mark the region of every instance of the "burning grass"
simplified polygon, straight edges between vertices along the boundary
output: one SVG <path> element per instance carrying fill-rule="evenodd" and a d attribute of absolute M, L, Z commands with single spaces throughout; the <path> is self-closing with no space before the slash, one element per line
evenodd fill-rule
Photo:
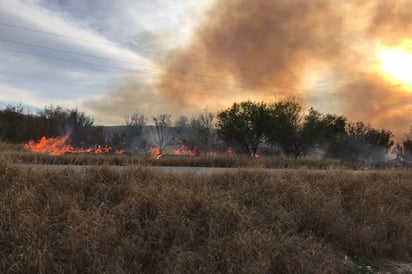
<path fill-rule="evenodd" d="M 343 273 L 356 270 L 358 265 L 368 260 L 376 270 L 383 260 L 407 261 L 412 259 L 412 188 L 410 170 L 358 172 L 339 170 L 320 172 L 305 170 L 278 173 L 242 172 L 203 176 L 154 173 L 148 168 L 134 167 L 118 170 L 106 167 L 85 169 L 77 172 L 67 169 L 59 171 L 19 168 L 1 157 L 0 164 L 0 273 L 54 273 L 58 272 L 71 273 L 88 272 L 99 273 Z"/>
<path fill-rule="evenodd" d="M 36 143 L 33 139 L 23 146 L 25 150 L 40 153 L 45 153 L 53 155 L 61 155 L 69 153 L 76 154 L 84 153 L 97 154 L 111 154 L 109 153 L 118 154 L 123 154 L 125 150 L 113 150 L 110 146 L 105 146 L 97 145 L 85 148 L 76 148 L 68 144 L 69 139 L 71 134 L 67 132 L 65 135 L 60 137 L 48 138 L 44 136 Z"/>
<path fill-rule="evenodd" d="M 339 160 L 327 159 L 301 158 L 270 157 L 252 158 L 240 155 L 234 156 L 219 155 L 217 156 L 176 156 L 172 155 L 158 159 L 153 158 L 149 155 L 137 154 L 110 155 L 100 154 L 96 155 L 88 154 L 76 154 L 54 155 L 21 151 L 15 151 L 2 153 L 15 163 L 26 164 L 43 164 L 66 165 L 106 165 L 127 166 L 134 165 L 157 166 L 176 166 L 199 167 L 229 167 L 238 168 L 245 167 L 252 168 L 256 167 L 278 169 L 296 169 L 300 168 L 317 169 L 359 169 L 362 167 L 358 163 L 344 162 Z"/>
<path fill-rule="evenodd" d="M 65 165 L 114 165 L 125 166 L 134 165 L 157 166 L 177 166 L 200 167 L 246 167 L 251 168 L 255 167 L 279 169 L 299 168 L 318 169 L 359 169 L 360 165 L 353 163 L 343 162 L 339 160 L 327 159 L 303 158 L 268 157 L 252 158 L 240 155 L 229 155 L 223 154 L 195 156 L 191 155 L 177 155 L 169 154 L 157 159 L 152 157 L 152 155 L 136 154 L 75 153 L 68 153 L 59 155 L 55 155 L 46 153 L 38 153 L 25 150 L 22 145 L 13 145 L 0 142 L 0 153 L 14 163 L 25 164 L 42 164 Z"/>

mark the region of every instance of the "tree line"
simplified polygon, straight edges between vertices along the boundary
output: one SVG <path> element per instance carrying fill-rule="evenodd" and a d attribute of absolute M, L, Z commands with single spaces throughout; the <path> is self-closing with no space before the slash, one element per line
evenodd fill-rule
<path fill-rule="evenodd" d="M 301 106 L 297 101 L 283 101 L 273 104 L 259 103 L 248 101 L 239 103 L 235 103 L 229 108 L 218 113 L 217 132 L 221 139 L 230 144 L 239 147 L 253 157 L 257 153 L 259 146 L 266 143 L 279 150 L 283 155 L 297 157 L 305 156 L 316 151 L 330 158 L 339 158 L 347 160 L 376 160 L 382 158 L 393 145 L 393 133 L 389 130 L 378 130 L 362 122 L 348 123 L 346 117 L 330 114 L 323 114 L 311 107 L 306 115 Z"/>
<path fill-rule="evenodd" d="M 391 148 L 405 160 L 412 161 L 412 134 L 407 135 L 405 139 L 394 147 L 394 136 L 390 130 L 376 129 L 363 122 L 348 122 L 346 117 L 337 115 L 321 113 L 313 108 L 305 112 L 301 104 L 291 99 L 271 104 L 249 101 L 233 103 L 230 107 L 215 114 L 206 110 L 194 117 L 181 116 L 173 122 L 170 114 L 160 114 L 152 118 L 150 125 L 146 116 L 137 112 L 125 118 L 125 127 L 118 131 L 107 133 L 102 126 L 94 126 L 94 119 L 75 109 L 64 109 L 60 107 L 49 106 L 34 114 L 26 113 L 22 106 L 8 106 L 0 112 L 0 137 L 3 141 L 19 143 L 33 139 L 37 140 L 43 136 L 50 137 L 60 136 L 68 132 L 71 132 L 70 145 L 83 146 L 94 144 L 111 146 L 116 149 L 147 152 L 153 145 L 162 150 L 170 144 L 180 145 L 196 153 L 231 150 L 254 157 L 258 154 L 276 154 L 294 157 L 300 157 L 315 153 L 321 154 L 325 157 L 349 160 L 375 161 L 381 159 Z"/>
<path fill-rule="evenodd" d="M 0 111 L 0 140 L 13 143 L 19 143 L 26 142 L 30 140 L 38 140 L 43 136 L 52 137 L 60 136 L 70 132 L 71 136 L 71 144 L 75 146 L 79 146 L 103 142 L 103 127 L 94 126 L 94 120 L 83 112 L 81 112 L 76 109 L 64 109 L 60 107 L 49 106 L 36 113 L 26 113 L 21 105 L 13 106 L 10 105 Z"/>

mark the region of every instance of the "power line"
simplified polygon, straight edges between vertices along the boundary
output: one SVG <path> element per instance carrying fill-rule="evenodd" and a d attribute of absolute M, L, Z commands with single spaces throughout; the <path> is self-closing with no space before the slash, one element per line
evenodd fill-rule
<path fill-rule="evenodd" d="M 34 56 L 38 56 L 59 61 L 74 63 L 93 66 L 100 68 L 104 67 L 106 68 L 118 70 L 124 72 L 130 72 L 142 74 L 149 73 L 143 70 L 129 69 L 123 67 L 107 65 L 95 63 L 76 60 L 63 58 L 36 53 L 29 52 L 13 49 L 9 49 L 3 48 L 4 50 L 15 53 L 29 55 Z M 342 94 L 326 94 L 324 93 L 320 95 L 309 95 L 302 94 L 305 90 L 288 87 L 279 87 L 276 89 L 264 89 L 278 92 L 278 91 L 286 88 L 288 92 L 293 90 L 297 94 L 301 94 L 300 97 L 305 98 L 320 98 L 322 99 L 334 97 L 343 98 L 354 100 L 371 101 L 371 97 L 353 96 L 349 96 Z M 183 80 L 189 80 L 196 81 L 196 84 L 202 83 L 211 86 L 216 87 L 220 83 L 203 81 L 202 80 L 176 75 L 170 75 L 169 73 L 168 77 Z M 242 90 L 259 91 L 259 89 L 253 88 L 247 88 Z"/>
<path fill-rule="evenodd" d="M 169 70 L 164 68 L 156 67 L 143 64 L 121 61 L 111 58 L 89 54 L 81 53 L 73 51 L 59 49 L 37 45 L 9 39 L 0 38 L 0 41 L 18 44 L 26 46 L 39 48 L 56 51 L 72 54 L 107 60 L 120 63 L 125 63 L 148 67 L 152 69 L 161 70 L 165 71 L 169 74 L 165 76 L 176 78 L 192 80 L 198 82 L 200 81 L 207 84 L 219 84 L 215 82 L 207 82 L 203 80 L 186 77 L 185 76 L 189 73 L 174 70 Z M 42 54 L 25 52 L 21 51 L 20 53 L 43 57 L 67 62 L 77 63 L 99 67 L 104 67 L 114 69 L 119 69 L 123 71 L 142 73 L 146 73 L 140 70 L 128 69 L 123 67 L 99 64 L 81 61 L 76 61 L 69 59 L 54 57 Z M 44 31 L 32 28 L 14 25 L 0 22 L 0 25 L 11 27 L 53 35 L 69 39 L 79 40 L 81 41 L 107 45 L 113 47 L 113 44 L 105 43 L 100 42 L 56 33 Z M 269 91 L 271 90 L 277 92 L 282 89 L 290 91 L 294 90 L 300 93 L 302 90 L 289 87 L 276 86 L 276 88 L 268 88 L 267 85 L 256 83 L 250 83 L 242 81 L 231 81 L 244 86 L 254 86 L 255 88 L 246 88 L 249 90 L 260 90 L 256 88 L 260 86 Z M 221 76 L 210 75 L 198 73 L 190 73 L 192 75 L 205 78 L 214 78 L 221 79 Z M 404 86 L 401 84 L 391 85 L 387 84 L 384 88 L 397 87 Z M 16 50 L 4 49 L 13 52 L 18 53 L 20 52 Z M 395 90 L 390 90 L 393 92 L 400 92 L 404 93 L 403 91 Z M 182 73 L 184 76 L 177 75 Z M 371 84 L 368 86 L 374 88 Z M 169 73 L 172 71 L 174 75 Z"/>
<path fill-rule="evenodd" d="M 90 54 L 75 52 L 76 51 L 58 49 L 34 44 L 8 39 L 0 38 L 0 42 L 4 42 L 16 44 L 31 47 L 43 49 L 55 51 L 77 55 L 107 60 L 119 63 L 123 62 L 128 64 L 147 67 L 152 69 L 163 70 L 168 72 L 172 71 L 172 72 L 176 73 L 187 74 L 182 72 L 181 72 L 164 68 L 152 66 L 145 64 L 140 63 L 126 62 L 122 60 L 118 60 L 113 58 L 109 58 Z M 221 79 L 221 76 L 205 74 L 197 73 L 193 73 L 193 72 L 189 74 L 191 74 L 197 76 L 211 78 Z M 257 85 L 245 82 L 239 81 L 235 81 L 238 83 L 246 85 Z"/>
<path fill-rule="evenodd" d="M 1 22 L 0 21 L 0 25 L 2 25 L 8 27 L 20 29 L 44 34 L 56 36 L 67 39 L 77 40 L 85 42 L 98 44 L 105 45 L 113 47 L 113 45 L 109 43 L 102 42 L 88 39 L 80 38 L 73 36 L 56 33 L 42 30 L 37 29 L 29 27 L 21 26 L 7 23 Z"/>
<path fill-rule="evenodd" d="M 109 46 L 110 47 L 117 47 L 112 43 L 107 43 L 99 41 L 81 38 L 73 36 L 61 34 L 55 32 L 51 32 L 29 27 L 7 23 L 0 21 L 0 25 L 2 25 L 7 27 L 14 28 L 51 35 L 67 39 L 76 40 L 91 43 Z M 194 62 L 206 64 L 225 69 L 235 69 L 239 70 L 248 71 L 261 74 L 267 72 L 263 71 L 251 70 L 250 68 L 246 68 L 237 66 L 236 67 L 224 65 L 216 63 L 212 63 L 207 61 L 189 58 L 183 58 L 187 61 L 194 61 Z M 133 51 L 138 50 L 142 52 L 150 53 L 159 56 L 181 60 L 182 59 L 180 56 L 179 58 L 173 55 L 160 53 L 151 50 L 147 50 L 135 47 L 123 47 Z M 267 89 L 266 85 L 261 84 L 257 83 L 251 83 L 239 81 L 235 81 L 244 85 L 252 85 L 265 87 Z M 219 78 L 219 76 L 210 75 L 202 74 L 198 74 L 198 76 L 205 77 L 215 78 Z M 393 86 L 406 86 L 403 84 L 399 84 L 389 85 L 389 84 L 384 87 Z M 292 72 L 288 71 L 286 72 L 282 72 L 290 75 L 295 76 Z M 77 53 L 71 52 L 74 54 L 82 55 L 86 55 L 86 54 Z M 105 57 L 98 57 L 96 56 L 94 57 L 106 59 Z M 361 74 L 365 74 L 367 73 L 361 72 L 356 72 Z M 31 45 L 37 47 L 43 47 L 36 45 Z M 8 39 L 0 39 L 5 41 Z M 59 50 L 55 49 L 49 48 L 52 50 Z M 92 57 L 92 55 L 88 55 L 88 56 Z M 162 69 L 161 67 L 156 69 Z M 22 44 L 22 42 L 18 42 Z M 112 58 L 107 58 L 108 59 Z"/>
<path fill-rule="evenodd" d="M 8 39 L 0 38 L 0 42 L 5 42 L 10 43 L 32 47 L 44 49 L 66 53 L 83 56 L 101 59 L 103 59 L 116 62 L 124 62 L 130 64 L 136 64 L 134 63 L 125 61 L 121 61 L 117 59 L 105 57 L 97 55 L 89 54 L 68 50 L 64 50 L 50 47 L 33 44 L 14 40 Z"/>
<path fill-rule="evenodd" d="M 65 50 L 33 44 L 23 42 L 9 39 L 0 38 L 0 41 L 21 45 L 43 49 L 56 51 L 66 53 L 83 56 L 113 61 L 121 64 L 123 61 L 112 58 L 108 58 L 100 56 L 82 53 L 77 52 L 68 50 Z M 126 62 L 128 64 L 132 64 L 134 65 L 147 67 L 152 69 L 165 71 L 169 74 L 171 73 L 177 76 L 180 74 L 187 75 L 187 73 L 179 71 L 158 67 L 152 66 L 145 64 L 138 63 Z M 190 72 L 190 75 L 205 78 L 211 78 L 211 80 L 216 79 L 221 80 L 222 78 L 221 76 Z M 266 85 L 255 83 L 251 83 L 243 81 L 231 81 L 241 85 L 252 86 L 258 87 L 259 86 L 263 87 L 267 90 L 268 89 Z M 75 62 L 75 61 L 62 58 L 53 57 L 42 54 L 34 53 L 33 56 L 40 56 L 53 59 L 59 59 L 65 61 Z M 105 65 L 80 61 L 79 63 L 98 66 L 103 66 Z M 186 77 L 181 77 L 184 79 L 189 79 L 199 81 L 199 79 L 197 79 Z M 118 68 L 120 67 L 115 67 L 111 66 L 111 68 Z M 28 54 L 28 52 L 24 52 L 22 53 Z M 18 50 L 12 50 L 16 52 Z M 122 69 L 127 69 L 125 68 L 119 68 Z"/>
<path fill-rule="evenodd" d="M 86 42 L 104 45 L 111 47 L 115 47 L 114 44 L 101 42 L 93 40 L 80 38 L 73 36 L 56 33 L 23 26 L 16 25 L 3 22 L 0 22 L 0 25 L 30 31 L 56 36 L 67 39 L 78 40 Z M 0 39 L 1 40 L 13 43 L 18 43 L 24 45 L 41 48 L 47 49 L 79 55 L 87 56 L 97 58 L 112 60 L 116 62 L 124 62 L 122 61 L 117 61 L 114 59 L 97 56 L 70 51 L 35 45 L 8 39 Z M 236 83 L 247 86 L 259 86 L 263 87 L 267 90 L 267 85 L 256 83 L 251 83 L 237 80 Z M 187 59 L 188 61 L 191 60 L 196 62 L 203 63 L 226 69 L 233 69 L 233 67 L 225 66 L 220 65 L 202 61 L 202 60 Z M 149 52 L 161 56 L 171 58 L 176 58 L 175 56 L 167 54 L 160 54 L 153 51 L 149 51 L 138 49 L 143 52 Z M 196 73 L 196 76 L 204 77 L 209 78 L 215 78 L 219 79 L 222 77 L 219 76 Z M 136 65 L 149 67 L 153 69 L 157 69 L 161 70 L 170 71 L 163 68 L 155 67 L 144 64 L 138 64 Z M 393 87 L 406 86 L 402 84 L 389 84 L 384 86 L 386 88 L 391 88 Z M 267 73 L 261 70 L 261 72 L 254 70 L 246 69 L 247 71 L 251 71 L 257 73 Z M 173 73 L 185 74 L 187 73 L 174 70 Z M 277 86 L 277 89 L 283 88 L 284 89 L 288 89 L 291 87 L 283 87 Z M 287 74 L 294 75 L 293 73 L 289 72 L 282 72 Z M 125 47 L 128 49 L 137 49 L 135 48 Z M 368 86 L 373 88 L 372 84 Z M 397 92 L 403 92 L 401 91 L 394 91 Z M 245 68 L 239 68 L 242 70 Z M 193 75 L 195 73 L 190 73 Z M 237 66 L 236 69 L 239 69 Z"/>
<path fill-rule="evenodd" d="M 52 59 L 60 61 L 73 63 L 77 63 L 85 65 L 89 65 L 94 66 L 100 68 L 105 67 L 103 68 L 108 68 L 123 71 L 121 72 L 146 73 L 150 73 L 142 70 L 130 69 L 122 67 L 95 63 L 76 60 L 63 58 L 37 53 L 30 52 L 19 50 L 13 49 L 3 48 L 3 50 L 16 53 L 34 56 L 38 56 L 43 57 L 48 59 Z M 180 79 L 181 80 L 192 80 L 197 82 L 195 83 L 202 83 L 212 85 L 216 87 L 219 83 L 213 82 L 208 82 L 200 79 L 196 79 L 187 77 L 185 77 L 178 75 L 169 74 L 165 77 Z M 255 90 L 257 91 L 259 89 L 254 89 L 250 88 L 247 90 Z"/>
<path fill-rule="evenodd" d="M 3 50 L 11 52 L 20 53 L 28 55 L 44 57 L 45 58 L 57 60 L 67 62 L 84 64 L 85 65 L 90 65 L 98 67 L 104 67 L 114 69 L 119 69 L 123 71 L 140 72 L 142 71 L 137 70 L 132 70 L 116 66 L 106 65 L 76 60 L 63 58 L 52 56 L 50 56 L 43 54 L 29 52 L 21 51 L 13 49 L 3 48 Z"/>
<path fill-rule="evenodd" d="M 88 39 L 80 38 L 73 36 L 61 34 L 53 32 L 46 31 L 34 28 L 28 27 L 2 22 L 0 24 L 7 27 L 20 29 L 24 30 L 29 31 L 55 36 L 66 39 L 77 40 L 85 42 L 97 44 L 104 45 L 111 47 L 115 47 L 114 44 L 97 41 Z M 163 53 L 159 53 L 151 50 L 143 49 L 135 47 L 126 46 L 125 48 L 134 51 L 138 50 L 138 51 L 156 55 L 161 57 L 172 58 L 181 60 L 181 57 L 177 57 L 173 55 Z M 187 61 L 194 61 L 194 62 L 206 64 L 214 66 L 219 66 L 226 69 L 233 69 L 234 67 L 220 64 L 216 63 L 212 63 L 208 61 L 196 59 L 188 58 L 183 58 Z M 258 73 L 264 73 L 264 71 L 260 71 L 252 70 L 249 68 L 240 68 L 241 70 L 253 72 Z M 240 67 L 236 67 L 238 69 Z"/>

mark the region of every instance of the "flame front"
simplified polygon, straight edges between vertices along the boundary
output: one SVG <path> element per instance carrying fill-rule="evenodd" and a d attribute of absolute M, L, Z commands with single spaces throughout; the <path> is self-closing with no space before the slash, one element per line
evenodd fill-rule
<path fill-rule="evenodd" d="M 183 145 L 179 145 L 177 149 L 175 149 L 171 152 L 163 153 L 162 149 L 159 148 L 154 146 L 151 147 L 151 151 L 150 153 L 152 158 L 156 159 L 160 159 L 164 156 L 170 155 L 181 156 L 191 157 L 200 156 L 209 156 L 214 157 L 223 156 L 227 156 L 231 157 L 236 156 L 236 154 L 231 148 L 226 151 L 222 153 L 216 152 L 199 152 L 196 148 L 191 150 L 187 146 Z M 256 154 L 253 156 L 251 155 L 252 158 L 260 158 L 260 154 Z"/>
<path fill-rule="evenodd" d="M 162 153 L 161 149 L 153 146 L 151 149 L 151 156 L 156 159 L 160 159 L 162 157 Z"/>
<path fill-rule="evenodd" d="M 179 145 L 179 148 L 172 151 L 174 152 L 170 153 L 173 155 L 192 156 L 197 156 L 199 153 L 195 150 L 191 150 L 187 147 L 184 145 Z"/>
<path fill-rule="evenodd" d="M 103 154 L 107 154 L 111 153 L 112 149 L 111 147 L 105 146 L 97 145 L 93 147 L 85 148 L 76 148 L 72 146 L 67 143 L 70 137 L 70 132 L 65 135 L 60 137 L 48 138 L 44 136 L 37 143 L 33 140 L 29 141 L 28 143 L 23 146 L 25 150 L 34 152 L 39 153 L 45 153 L 53 155 L 60 155 L 70 153 L 80 153 Z M 118 154 L 123 154 L 125 150 L 117 150 L 113 153 Z"/>

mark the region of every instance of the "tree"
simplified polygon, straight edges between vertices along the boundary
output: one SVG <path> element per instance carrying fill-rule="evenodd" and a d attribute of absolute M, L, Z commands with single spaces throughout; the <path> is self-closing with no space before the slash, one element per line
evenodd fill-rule
<path fill-rule="evenodd" d="M 402 142 L 397 144 L 394 150 L 394 152 L 398 155 L 396 156 L 402 160 L 405 160 L 409 162 L 412 162 L 412 127 L 411 125 L 409 132 L 406 136 L 406 137 Z"/>
<path fill-rule="evenodd" d="M 216 136 L 215 137 L 214 123 L 215 115 L 207 110 L 206 108 L 198 117 L 198 123 L 192 123 L 192 126 L 194 130 L 198 146 L 198 149 L 205 151 L 209 151 L 215 142 Z"/>
<path fill-rule="evenodd" d="M 328 149 L 328 156 L 347 160 L 368 162 L 366 163 L 382 160 L 384 156 L 394 144 L 392 131 L 386 130 L 379 130 L 374 128 L 359 121 L 355 123 L 349 123 L 346 128 L 346 134 L 337 140 L 335 144 Z"/>
<path fill-rule="evenodd" d="M 0 110 L 0 138 L 6 141 L 20 143 L 18 142 L 26 142 L 32 139 L 39 139 L 43 136 L 49 136 L 55 132 L 49 126 L 50 121 L 43 117 L 25 111 L 21 105 L 15 106 L 8 105 L 4 110 Z"/>
<path fill-rule="evenodd" d="M 125 142 L 123 149 L 130 151 L 135 151 L 140 149 L 142 145 L 146 142 L 146 140 L 143 135 L 144 128 L 146 125 L 146 117 L 142 114 L 136 111 L 130 115 L 125 117 L 126 128 L 122 134 L 117 136 L 113 136 L 117 142 L 122 140 L 121 144 Z"/>
<path fill-rule="evenodd" d="M 64 109 L 59 106 L 55 107 L 54 106 L 44 107 L 44 110 L 40 111 L 39 115 L 48 121 L 49 132 L 51 136 L 56 136 L 64 134 L 70 131 L 71 136 L 70 140 L 71 144 L 76 146 L 83 145 L 89 145 L 93 143 L 93 141 L 90 133 L 92 129 L 94 122 L 93 118 L 89 117 L 83 112 L 78 111 L 78 109 Z"/>
<path fill-rule="evenodd" d="M 304 147 L 305 154 L 311 149 L 317 146 L 322 148 L 326 148 L 332 144 L 335 143 L 338 138 L 345 135 L 346 121 L 346 117 L 330 114 L 323 114 L 311 108 L 308 113 L 304 118 L 304 122 L 302 126 L 302 142 Z"/>
<path fill-rule="evenodd" d="M 112 133 L 112 134 L 109 141 L 109 146 L 113 148 L 115 150 L 125 150 L 127 146 L 127 135 L 125 131 L 120 131 Z"/>
<path fill-rule="evenodd" d="M 173 139 L 174 135 L 171 128 L 171 115 L 167 114 L 160 114 L 155 117 L 153 117 L 154 125 L 152 129 L 152 135 L 154 144 L 160 151 L 161 154 L 163 150 Z"/>
<path fill-rule="evenodd" d="M 292 101 L 282 101 L 270 106 L 270 123 L 265 132 L 268 142 L 274 145 L 278 145 L 285 155 L 293 155 L 297 157 L 304 152 L 305 147 L 301 145 L 302 140 L 301 136 L 302 132 L 298 130 L 301 122 L 301 115 L 302 108 L 299 103 Z"/>
<path fill-rule="evenodd" d="M 189 125 L 189 120 L 187 116 L 181 115 L 177 121 L 175 123 L 176 132 L 179 134 L 183 133 L 185 130 L 185 129 L 189 128 L 190 124 Z"/>
<path fill-rule="evenodd" d="M 306 155 L 311 150 L 316 147 L 328 146 L 332 142 L 340 135 L 344 135 L 345 131 L 346 120 L 345 117 L 328 114 L 323 114 L 311 108 L 307 115 L 303 115 L 301 106 L 298 102 L 292 101 L 283 101 L 275 104 L 270 107 L 270 125 L 267 129 L 266 137 L 269 143 L 279 146 L 285 155 L 297 157 Z"/>
<path fill-rule="evenodd" d="M 404 159 L 411 162 L 412 160 L 412 140 L 410 139 L 406 139 L 408 140 L 403 141 L 402 146 L 402 155 Z"/>
<path fill-rule="evenodd" d="M 267 130 L 268 123 L 270 118 L 269 114 L 268 107 L 265 103 L 257 103 L 250 101 L 245 101 L 247 102 L 234 103 L 231 107 L 224 111 L 219 112 L 217 115 L 217 132 L 222 140 L 231 145 L 237 145 L 245 152 L 252 157 L 255 157 L 258 147 L 264 140 L 264 135 Z"/>
<path fill-rule="evenodd" d="M 146 124 L 146 118 L 144 115 L 137 112 L 135 112 L 129 116 L 127 116 L 125 117 L 125 121 L 128 131 L 129 138 L 131 138 L 135 136 L 140 136 L 142 133 L 142 129 Z"/>
<path fill-rule="evenodd" d="M 191 151 L 199 153 L 204 152 L 210 151 L 216 142 L 216 134 L 214 126 L 215 115 L 206 109 L 196 117 L 192 117 L 190 121 L 186 116 L 181 116 L 177 122 L 176 120 L 175 126 L 179 144 L 184 146 Z"/>

